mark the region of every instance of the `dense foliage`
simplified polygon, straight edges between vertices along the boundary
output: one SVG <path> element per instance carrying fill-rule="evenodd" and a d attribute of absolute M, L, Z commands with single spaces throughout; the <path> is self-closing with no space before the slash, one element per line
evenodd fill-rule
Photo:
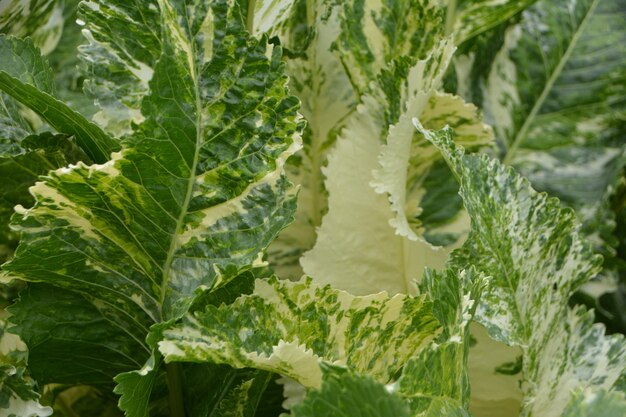
<path fill-rule="evenodd" d="M 87 0 L 9 0 L 0 2 L 0 248 L 3 309 L 0 325 L 0 416 L 373 417 L 451 416 L 616 417 L 626 415 L 626 20 L 626 0 Z"/>

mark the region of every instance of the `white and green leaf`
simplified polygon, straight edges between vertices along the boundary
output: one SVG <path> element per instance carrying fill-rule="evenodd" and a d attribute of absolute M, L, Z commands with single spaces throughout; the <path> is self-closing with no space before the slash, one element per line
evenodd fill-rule
<path fill-rule="evenodd" d="M 51 415 L 53 410 L 49 407 L 42 406 L 39 402 L 40 395 L 36 390 L 36 384 L 28 374 L 27 367 L 28 350 L 19 337 L 6 331 L 6 323 L 3 319 L 0 323 L 0 415 L 20 417 L 46 417 Z"/>
<path fill-rule="evenodd" d="M 441 157 L 433 146 L 421 140 L 415 133 L 410 121 L 414 114 L 432 117 L 432 125 L 439 126 L 443 112 L 458 116 L 455 120 L 461 134 L 460 140 L 477 148 L 490 142 L 491 130 L 480 122 L 476 110 L 454 97 L 436 93 L 454 50 L 450 42 L 442 41 L 429 57 L 412 65 L 409 59 L 396 60 L 381 76 L 381 85 L 371 84 L 372 93 L 362 97 L 362 102 L 348 119 L 329 158 L 328 166 L 323 170 L 329 195 L 328 211 L 319 229 L 316 244 L 301 260 L 304 271 L 316 280 L 361 295 L 385 290 L 393 294 L 400 293 L 416 294 L 416 283 L 425 267 L 442 268 L 453 245 L 467 228 L 458 212 L 460 206 L 436 226 L 441 230 L 456 235 L 444 250 L 433 246 L 421 235 L 430 225 L 419 226 L 420 202 L 427 190 L 422 187 L 431 169 Z M 450 200 L 444 199 L 431 206 L 435 210 L 446 206 Z"/>
<path fill-rule="evenodd" d="M 369 84 L 376 79 L 382 70 L 386 69 L 391 61 L 406 56 L 415 59 L 425 59 L 445 36 L 444 15 L 445 11 L 436 1 L 426 0 L 352 0 L 341 3 L 341 32 L 335 44 L 337 50 L 355 88 L 359 95 L 365 94 L 369 88 Z"/>
<path fill-rule="evenodd" d="M 615 224 L 609 201 L 626 163 L 626 155 L 622 145 L 624 133 L 622 121 L 626 115 L 624 79 L 626 75 L 626 12 L 620 2 L 608 0 L 578 0 L 569 2 L 540 1 L 523 12 L 519 21 L 505 27 L 502 46 L 491 63 L 481 54 L 483 49 L 494 48 L 493 40 L 458 60 L 467 63 L 458 67 L 459 84 L 478 86 L 480 91 L 463 92 L 484 109 L 486 121 L 493 126 L 502 149 L 503 160 L 529 179 L 535 188 L 559 198 L 564 205 L 574 208 L 583 224 L 585 234 L 605 257 L 614 257 L 616 242 L 613 232 Z M 482 67 L 474 72 L 473 67 Z"/>
<path fill-rule="evenodd" d="M 464 246 L 453 254 L 451 263 L 459 269 L 471 265 L 494 278 L 485 291 L 477 313 L 477 320 L 486 327 L 491 337 L 511 345 L 518 345 L 522 351 L 523 393 L 522 416 L 559 416 L 564 412 L 576 390 L 590 390 L 595 392 L 612 389 L 626 370 L 626 343 L 622 335 L 605 336 L 603 326 L 593 324 L 593 315 L 581 308 L 570 309 L 567 302 L 571 294 L 598 271 L 600 260 L 579 234 L 579 225 L 573 212 L 560 207 L 559 201 L 533 191 L 528 181 L 489 157 L 466 155 L 452 143 L 450 129 L 433 132 L 426 130 L 417 123 L 418 130 L 439 147 L 461 185 L 460 193 L 472 222 L 472 230 Z"/>
<path fill-rule="evenodd" d="M 322 169 L 327 163 L 327 156 L 335 141 L 339 129 L 356 106 L 357 99 L 340 60 L 331 50 L 331 46 L 341 31 L 336 7 L 327 9 L 324 1 L 301 1 L 292 10 L 292 14 L 279 33 L 281 42 L 293 55 L 286 63 L 286 71 L 290 78 L 290 89 L 302 102 L 300 111 L 307 121 L 307 127 L 303 134 L 303 150 L 288 161 L 286 168 L 290 180 L 299 185 L 298 204 L 294 222 L 284 230 L 269 248 L 269 261 L 280 277 L 298 279 L 303 275 L 299 260 L 303 253 L 311 249 L 316 242 L 316 229 L 320 224 L 328 205 Z"/>
<path fill-rule="evenodd" d="M 506 21 L 526 8 L 538 0 L 448 0 L 448 5 L 446 17 L 446 25 L 448 31 L 454 33 L 455 39 L 459 44 L 472 38 Z"/>
<path fill-rule="evenodd" d="M 55 91 L 53 74 L 47 61 L 40 54 L 39 49 L 34 46 L 31 40 L 23 40 L 10 36 L 0 35 L 0 90 L 35 112 L 53 128 L 60 133 L 74 136 L 77 143 L 82 149 L 93 161 L 101 163 L 109 159 L 111 152 L 119 149 L 119 144 L 97 126 L 86 119 L 79 113 L 69 107 L 54 97 Z"/>
<path fill-rule="evenodd" d="M 18 237 L 16 233 L 10 230 L 9 225 L 14 206 L 19 205 L 32 205 L 35 201 L 28 192 L 28 188 L 37 180 L 38 175 L 43 175 L 51 169 L 56 169 L 63 166 L 80 161 L 88 161 L 89 159 L 73 140 L 65 135 L 54 135 L 48 131 L 38 135 L 29 135 L 23 138 L 18 136 L 29 133 L 20 127 L 7 131 L 7 139 L 0 141 L 0 177 L 4 179 L 0 185 L 0 245 L 6 245 L 11 253 L 17 245 Z M 7 261 L 0 254 L 0 262 Z M 12 139 L 13 134 L 18 137 Z"/>
<path fill-rule="evenodd" d="M 36 46 L 41 49 L 44 54 L 47 54 L 54 50 L 60 39 L 63 30 L 64 24 L 63 14 L 64 2 L 49 0 L 4 0 L 0 8 L 0 33 L 7 34 L 23 38 L 30 37 Z"/>
<path fill-rule="evenodd" d="M 158 345 L 167 362 L 183 361 L 225 363 L 238 368 L 250 367 L 272 371 L 291 378 L 308 388 L 321 388 L 323 373 L 320 364 L 343 366 L 355 372 L 368 375 L 383 383 L 389 382 L 410 357 L 414 356 L 438 333 L 440 326 L 432 313 L 432 303 L 424 298 L 400 295 L 390 298 L 385 292 L 364 297 L 354 296 L 346 292 L 313 284 L 309 278 L 299 282 L 279 281 L 275 278 L 268 281 L 257 280 L 254 294 L 242 296 L 231 305 L 208 306 L 205 311 L 183 317 L 183 323 L 175 325 L 164 331 L 164 339 Z"/>
<path fill-rule="evenodd" d="M 110 373 L 137 368 L 151 351 L 143 340 L 153 324 L 183 316 L 200 291 L 216 289 L 259 262 L 262 251 L 293 216 L 295 197 L 283 173 L 284 162 L 299 146 L 300 117 L 297 112 L 298 100 L 287 92 L 279 49 L 269 49 L 264 38 L 257 40 L 247 35 L 238 5 L 227 1 L 213 2 L 211 9 L 200 8 L 191 13 L 177 13 L 177 5 L 163 1 L 158 11 L 163 50 L 150 81 L 150 92 L 141 103 L 145 120 L 123 141 L 123 149 L 105 164 L 89 165 L 81 163 L 52 171 L 30 190 L 37 203 L 30 209 L 19 207 L 13 223 L 22 236 L 15 258 L 3 267 L 4 272 L 31 282 L 51 285 L 77 300 L 73 315 L 85 310 L 84 322 L 58 323 L 65 337 L 49 341 L 64 342 L 68 362 L 75 342 L 84 341 L 118 354 L 119 368 L 112 369 L 106 360 L 92 367 L 90 375 L 98 374 L 106 380 Z M 18 326 L 34 340 L 40 336 L 35 317 L 28 316 L 25 311 L 49 311 L 38 302 L 24 302 L 14 307 L 14 314 L 24 313 Z M 208 54 L 203 48 L 206 19 L 212 20 L 213 47 Z M 86 367 L 79 355 L 66 365 L 65 374 Z M 60 300 L 49 306 L 52 321 L 60 315 Z M 106 337 L 107 332 L 118 334 L 120 338 Z M 136 358 L 128 352 L 144 352 Z M 85 361 L 98 359 L 91 355 Z"/>

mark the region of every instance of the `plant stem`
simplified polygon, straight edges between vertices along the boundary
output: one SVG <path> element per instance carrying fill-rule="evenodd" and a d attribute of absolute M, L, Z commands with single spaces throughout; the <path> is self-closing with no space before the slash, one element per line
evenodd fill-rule
<path fill-rule="evenodd" d="M 256 0 L 249 0 L 248 5 L 248 7 L 246 19 L 246 30 L 251 34 L 253 34 L 254 25 L 254 21 L 255 7 Z"/>
<path fill-rule="evenodd" d="M 446 36 L 450 36 L 452 33 L 454 28 L 455 18 L 456 12 L 457 0 L 448 0 L 447 10 L 446 11 L 446 15 L 445 32 Z"/>
<path fill-rule="evenodd" d="M 173 417 L 185 417 L 185 412 L 183 394 L 182 368 L 180 363 L 168 363 L 166 366 L 167 381 L 169 393 L 170 415 Z"/>

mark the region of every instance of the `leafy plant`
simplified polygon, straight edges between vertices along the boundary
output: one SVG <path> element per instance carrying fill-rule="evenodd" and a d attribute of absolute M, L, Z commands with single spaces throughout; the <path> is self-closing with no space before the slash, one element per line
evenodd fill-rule
<path fill-rule="evenodd" d="M 0 414 L 23 416 L 170 416 L 174 417 L 367 416 L 620 416 L 626 413 L 626 342 L 621 331 L 619 281 L 623 276 L 625 127 L 626 5 L 614 0 L 530 1 L 348 0 L 186 0 L 43 2 L 8 2 L 0 12 L 0 172 L 0 238 L 5 301 L 0 348 Z M 588 307 L 600 307 L 600 317 L 616 334 L 608 334 Z"/>

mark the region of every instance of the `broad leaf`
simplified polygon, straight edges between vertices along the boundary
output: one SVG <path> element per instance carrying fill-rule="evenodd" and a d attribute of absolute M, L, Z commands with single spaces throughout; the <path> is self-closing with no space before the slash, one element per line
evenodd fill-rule
<path fill-rule="evenodd" d="M 41 49 L 44 54 L 47 54 L 54 50 L 61 36 L 64 27 L 63 12 L 64 2 L 49 0 L 5 0 L 0 9 L 0 33 L 4 34 L 8 34 L 19 37 L 31 37 L 36 46 Z"/>
<path fill-rule="evenodd" d="M 80 57 L 83 62 L 83 71 L 86 77 L 85 92 L 95 99 L 101 110 L 94 116 L 94 120 L 108 132 L 116 137 L 131 132 L 131 122 L 138 123 L 144 120 L 141 109 L 143 99 L 149 92 L 149 83 L 154 73 L 156 63 L 162 52 L 163 47 L 159 28 L 161 24 L 161 19 L 157 0 L 138 2 L 131 2 L 120 0 L 105 0 L 101 1 L 84 1 L 79 6 L 79 20 L 85 27 L 83 33 L 89 43 L 80 47 Z M 211 37 L 208 36 L 207 46 L 211 46 Z M 206 13 L 206 5 L 198 13 Z"/>
<path fill-rule="evenodd" d="M 454 32 L 455 38 L 459 44 L 480 34 L 505 21 L 534 3 L 538 0 L 448 0 L 447 18 L 447 30 Z"/>
<path fill-rule="evenodd" d="M 599 416 L 614 417 L 618 417 L 622 415 L 626 409 L 626 398 L 623 393 L 612 392 L 608 393 L 604 391 L 594 392 L 583 391 L 575 393 L 571 402 L 563 414 L 563 417 L 594 417 Z"/>
<path fill-rule="evenodd" d="M 493 38 L 458 61 L 457 70 L 460 85 L 481 87 L 480 91 L 470 92 L 465 86 L 460 93 L 483 107 L 487 122 L 492 124 L 502 148 L 503 159 L 531 181 L 534 187 L 560 199 L 564 205 L 574 208 L 584 225 L 584 232 L 603 255 L 613 258 L 616 241 L 613 235 L 614 222 L 609 200 L 626 161 L 623 145 L 626 90 L 623 81 L 626 74 L 626 11 L 621 3 L 610 0 L 578 0 L 570 2 L 556 2 L 546 0 L 537 3 L 522 14 L 521 21 L 496 30 Z M 501 47 L 491 62 L 487 49 L 494 50 L 494 40 L 503 35 Z"/>
<path fill-rule="evenodd" d="M 286 169 L 290 180 L 300 186 L 297 210 L 294 223 L 281 233 L 269 250 L 269 260 L 272 266 L 282 278 L 298 279 L 303 275 L 299 260 L 302 254 L 313 247 L 316 239 L 316 228 L 320 226 L 322 217 L 327 209 L 327 199 L 322 168 L 326 165 L 328 152 L 332 147 L 339 129 L 356 105 L 356 97 L 340 60 L 331 50 L 331 45 L 340 32 L 340 27 L 337 8 L 326 8 L 323 0 L 309 1 L 299 0 L 292 10 L 292 14 L 279 33 L 281 42 L 291 52 L 286 64 L 286 71 L 290 78 L 290 90 L 302 100 L 301 112 L 307 121 L 307 127 L 303 134 L 304 149 L 288 161 Z"/>
<path fill-rule="evenodd" d="M 350 79 L 359 95 L 366 94 L 370 82 L 376 79 L 381 70 L 386 69 L 391 61 L 407 55 L 415 59 L 425 59 L 437 45 L 445 35 L 443 22 L 444 11 L 435 0 L 350 0 L 343 3 L 341 7 L 341 33 L 335 44 L 343 63 L 349 74 Z"/>
<path fill-rule="evenodd" d="M 65 104 L 54 98 L 54 87 L 53 74 L 46 60 L 42 58 L 39 51 L 30 40 L 22 40 L 8 36 L 0 35 L 0 89 L 25 106 L 33 110 L 55 129 L 60 133 L 74 136 L 77 143 L 94 162 L 103 162 L 109 159 L 111 152 L 119 148 L 118 144 L 97 126 L 87 120 L 79 113 L 71 109 Z"/>
<path fill-rule="evenodd" d="M 9 221 L 16 205 L 29 206 L 33 204 L 34 200 L 28 192 L 28 187 L 34 184 L 38 176 L 47 173 L 50 169 L 54 169 L 83 160 L 88 161 L 89 159 L 73 141 L 64 135 L 55 135 L 48 132 L 39 135 L 31 135 L 19 140 L 10 140 L 0 145 L 0 177 L 4 179 L 0 185 L 0 244 L 5 245 L 10 251 L 14 250 L 18 239 L 17 234 L 9 229 Z M 7 260 L 0 255 L 0 262 Z M 26 132 L 22 131 L 18 135 Z"/>
<path fill-rule="evenodd" d="M 473 269 L 459 271 L 447 269 L 440 273 L 429 271 L 420 283 L 420 292 L 428 294 L 435 300 L 433 312 L 443 327 L 443 332 L 429 347 L 407 362 L 399 379 L 396 384 L 398 394 L 406 400 L 415 415 L 433 416 L 444 415 L 465 416 L 469 402 L 470 392 L 467 367 L 470 340 L 469 325 L 479 304 L 480 297 L 488 281 Z"/>
<path fill-rule="evenodd" d="M 163 41 L 157 28 L 161 26 L 160 5 L 159 0 L 137 1 L 130 2 L 122 0 L 91 0 L 80 3 L 78 16 L 81 24 L 86 25 L 83 33 L 89 43 L 80 47 L 80 57 L 83 63 L 83 72 L 86 76 L 85 91 L 96 100 L 100 110 L 93 118 L 97 123 L 116 136 L 122 136 L 131 132 L 131 124 L 143 121 L 145 117 L 142 113 L 142 100 L 150 91 L 149 83 L 154 74 L 156 64 L 163 51 Z M 242 27 L 256 36 L 266 32 L 277 31 L 273 24 L 276 17 L 286 18 L 294 0 L 251 0 L 238 2 L 238 7 L 245 7 L 241 11 Z M 209 33 L 213 30 L 209 2 L 202 3 L 184 2 L 178 11 L 180 14 L 187 5 L 194 8 L 194 15 L 207 18 L 194 21 L 192 31 L 203 34 L 201 39 L 197 39 L 197 54 L 210 56 L 214 40 Z M 121 32 L 127 36 L 120 37 Z"/>
<path fill-rule="evenodd" d="M 42 406 L 39 402 L 39 395 L 36 390 L 36 385 L 27 372 L 27 362 L 28 352 L 23 342 L 15 335 L 6 332 L 4 319 L 0 327 L 0 414 L 9 416 L 26 417 L 46 417 L 52 414 L 52 408 Z"/>
<path fill-rule="evenodd" d="M 372 83 L 371 93 L 362 97 L 362 102 L 348 119 L 329 158 L 329 165 L 324 171 L 329 198 L 329 210 L 319 229 L 316 245 L 302 257 L 301 263 L 305 272 L 318 281 L 361 295 L 385 290 L 391 293 L 415 293 L 415 285 L 425 265 L 438 269 L 443 266 L 451 246 L 441 250 L 433 247 L 421 236 L 428 225 L 420 224 L 420 199 L 425 193 L 423 185 L 430 170 L 441 157 L 433 146 L 417 136 L 410 121 L 413 115 L 423 115 L 433 127 L 441 125 L 442 114 L 450 114 L 450 121 L 459 127 L 460 141 L 474 148 L 490 142 L 491 131 L 481 123 L 475 108 L 467 105 L 457 98 L 436 93 L 453 52 L 453 47 L 448 41 L 442 41 L 432 55 L 411 65 L 408 59 L 399 60 L 381 75 L 380 85 Z M 450 232 L 456 233 L 449 243 L 453 244 L 466 228 L 457 210 L 436 226 L 452 226 Z M 447 201 L 440 201 L 435 206 L 439 208 L 446 205 Z"/>
<path fill-rule="evenodd" d="M 319 391 L 313 391 L 308 394 L 304 402 L 293 407 L 292 417 L 316 417 L 320 416 L 341 417 L 352 415 L 363 417 L 411 417 L 412 413 L 407 404 L 398 396 L 389 392 L 384 385 L 370 377 L 356 375 L 348 372 L 341 373 L 335 376 L 328 371 Z"/>
<path fill-rule="evenodd" d="M 65 345 L 66 358 L 65 375 L 86 367 L 93 357 L 83 358 L 74 348 L 82 340 L 117 355 L 116 368 L 110 366 L 111 359 L 92 366 L 90 376 L 100 373 L 105 381 L 114 372 L 136 370 L 151 352 L 144 339 L 151 325 L 179 317 L 185 313 L 200 290 L 217 289 L 260 261 L 260 254 L 278 232 L 290 222 L 294 209 L 294 196 L 282 174 L 285 159 L 299 147 L 300 118 L 297 112 L 298 100 L 287 93 L 279 49 L 268 49 L 265 39 L 259 41 L 246 34 L 238 5 L 220 0 L 209 9 L 199 8 L 193 13 L 180 13 L 175 4 L 160 2 L 163 52 L 156 64 L 141 110 L 145 121 L 123 140 L 123 149 L 104 164 L 87 166 L 84 162 L 51 172 L 30 190 L 37 202 L 32 209 L 20 208 L 14 225 L 23 235 L 14 259 L 3 267 L 8 273 L 38 284 L 31 285 L 34 291 L 45 282 L 74 300 L 64 305 L 78 320 L 57 326 L 65 337 L 43 341 Z M 25 311 L 49 311 L 53 321 L 61 311 L 60 298 L 48 306 L 30 299 L 14 307 L 13 313 L 20 316 L 19 331 L 33 340 L 42 336 L 35 319 Z M 80 329 L 83 311 L 86 319 L 100 318 Z M 213 45 L 209 52 L 201 48 L 209 38 Z M 200 22 L 211 20 L 211 33 Z M 62 365 L 49 361 L 49 370 Z M 56 381 L 52 373 L 46 382 Z M 129 355 L 138 350 L 142 355 Z"/>
<path fill-rule="evenodd" d="M 472 221 L 472 230 L 462 249 L 453 253 L 452 264 L 461 269 L 472 264 L 480 271 L 493 277 L 492 283 L 484 293 L 476 316 L 494 339 L 522 347 L 522 363 L 524 400 L 521 415 L 560 416 L 566 408 L 575 390 L 611 390 L 626 370 L 626 342 L 621 335 L 605 336 L 603 326 L 593 324 L 593 314 L 581 308 L 568 309 L 568 299 L 572 293 L 598 270 L 600 260 L 578 233 L 578 225 L 573 211 L 560 208 L 558 201 L 533 191 L 528 181 L 486 156 L 464 155 L 462 150 L 453 144 L 448 128 L 434 133 L 424 129 L 417 123 L 418 130 L 439 147 L 461 185 L 460 192 Z"/>
<path fill-rule="evenodd" d="M 317 286 L 308 279 L 295 283 L 273 279 L 269 281 L 257 280 L 254 294 L 241 297 L 232 304 L 219 307 L 209 306 L 205 311 L 184 317 L 183 323 L 164 331 L 164 340 L 159 343 L 159 349 L 167 362 L 181 361 L 225 363 L 238 368 L 251 367 L 272 371 L 294 379 L 306 387 L 319 388 L 322 383 L 322 371 L 319 364 L 341 365 L 360 373 L 365 373 L 384 383 L 389 382 L 411 356 L 423 349 L 425 343 L 437 333 L 439 324 L 431 312 L 432 304 L 423 297 L 412 298 L 401 294 L 391 298 L 385 293 L 361 297 L 330 288 Z"/>

